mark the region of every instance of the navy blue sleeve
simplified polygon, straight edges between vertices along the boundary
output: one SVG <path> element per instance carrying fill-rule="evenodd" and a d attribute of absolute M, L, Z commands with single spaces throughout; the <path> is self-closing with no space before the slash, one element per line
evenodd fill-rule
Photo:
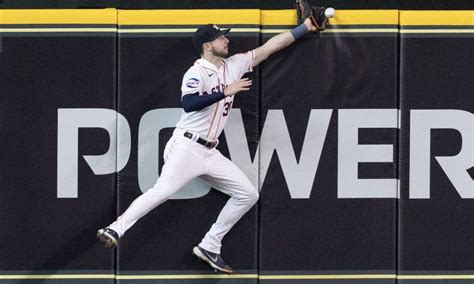
<path fill-rule="evenodd" d="M 199 92 L 197 92 L 192 94 L 188 94 L 182 97 L 182 106 L 185 112 L 189 112 L 196 111 L 200 110 L 221 100 L 225 98 L 225 96 L 223 92 L 211 93 L 211 94 L 199 96 Z"/>

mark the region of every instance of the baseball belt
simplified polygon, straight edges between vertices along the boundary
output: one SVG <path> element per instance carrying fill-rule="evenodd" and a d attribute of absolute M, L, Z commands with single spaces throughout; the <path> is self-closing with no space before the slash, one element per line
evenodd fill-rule
<path fill-rule="evenodd" d="M 196 142 L 210 149 L 212 149 L 218 145 L 217 141 L 208 141 L 199 137 L 195 142 Z M 192 141 L 193 134 L 190 132 L 186 131 L 184 134 L 185 137 L 191 139 Z"/>

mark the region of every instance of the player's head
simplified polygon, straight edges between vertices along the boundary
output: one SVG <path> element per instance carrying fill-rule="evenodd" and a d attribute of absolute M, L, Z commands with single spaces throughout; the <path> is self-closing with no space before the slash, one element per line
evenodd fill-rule
<path fill-rule="evenodd" d="M 230 28 L 225 29 L 221 29 L 217 26 L 212 24 L 208 24 L 199 27 L 194 34 L 193 39 L 193 43 L 198 53 L 202 56 L 206 52 L 211 52 L 215 56 L 223 57 L 227 57 L 228 53 L 228 46 L 229 40 L 225 36 L 230 30 Z"/>

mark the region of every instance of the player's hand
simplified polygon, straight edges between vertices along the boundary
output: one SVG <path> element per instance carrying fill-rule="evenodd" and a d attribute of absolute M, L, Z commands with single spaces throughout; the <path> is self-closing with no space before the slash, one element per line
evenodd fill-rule
<path fill-rule="evenodd" d="M 224 95 L 227 96 L 231 96 L 237 94 L 238 92 L 245 91 L 249 90 L 251 85 L 252 85 L 252 81 L 250 79 L 246 78 L 235 81 L 224 89 Z"/>
<path fill-rule="evenodd" d="M 313 23 L 311 19 L 310 18 L 306 18 L 303 23 L 307 26 L 309 32 L 315 32 L 316 30 L 316 28 Z"/>

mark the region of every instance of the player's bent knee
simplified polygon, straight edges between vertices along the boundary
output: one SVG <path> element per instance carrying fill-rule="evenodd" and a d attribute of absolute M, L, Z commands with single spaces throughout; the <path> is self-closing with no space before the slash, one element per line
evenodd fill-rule
<path fill-rule="evenodd" d="M 243 191 L 238 194 L 234 195 L 233 198 L 235 198 L 239 203 L 244 204 L 251 207 L 252 206 L 258 201 L 259 195 L 258 190 L 252 186 L 247 188 Z"/>
<path fill-rule="evenodd" d="M 249 192 L 249 194 L 248 199 L 249 197 L 249 203 L 253 204 L 252 205 L 256 203 L 257 202 L 259 198 L 259 194 L 257 190 L 255 189 Z"/>

